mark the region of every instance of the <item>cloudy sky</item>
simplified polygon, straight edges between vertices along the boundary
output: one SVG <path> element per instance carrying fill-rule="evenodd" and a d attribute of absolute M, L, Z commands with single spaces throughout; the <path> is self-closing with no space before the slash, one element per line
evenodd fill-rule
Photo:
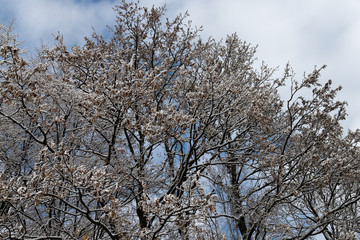
<path fill-rule="evenodd" d="M 293 66 L 299 80 L 305 72 L 309 73 L 315 66 L 328 65 L 322 76 L 324 82 L 328 79 L 332 79 L 335 85 L 342 85 L 343 89 L 338 98 L 348 102 L 348 120 L 343 123 L 345 129 L 349 128 L 353 130 L 360 127 L 360 72 L 360 0 L 260 0 L 140 0 L 141 4 L 148 6 L 167 4 L 166 14 L 170 17 L 187 10 L 194 25 L 203 26 L 204 30 L 202 34 L 204 38 L 211 36 L 219 40 L 225 38 L 227 34 L 236 33 L 244 40 L 258 46 L 257 58 L 273 67 L 279 66 L 279 76 L 287 61 Z M 91 34 L 93 26 L 98 33 L 107 34 L 106 25 L 113 26 L 115 15 L 112 7 L 119 1 L 111 0 L 0 0 L 0 22 L 5 24 L 15 18 L 15 28 L 20 40 L 25 40 L 23 46 L 30 50 L 43 44 L 52 45 L 53 35 L 59 31 L 64 34 L 65 42 L 70 45 L 82 43 L 83 36 Z"/>

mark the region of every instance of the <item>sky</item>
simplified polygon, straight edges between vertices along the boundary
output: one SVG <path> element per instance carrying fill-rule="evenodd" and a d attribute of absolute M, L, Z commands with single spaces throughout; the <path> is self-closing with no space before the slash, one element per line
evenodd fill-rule
<path fill-rule="evenodd" d="M 187 10 L 194 26 L 203 26 L 202 38 L 207 38 L 211 36 L 218 40 L 224 39 L 229 34 L 236 32 L 242 40 L 258 46 L 256 55 L 259 61 L 263 61 L 270 66 L 280 68 L 276 74 L 280 76 L 285 66 L 289 61 L 297 75 L 297 79 L 301 80 L 304 73 L 309 73 L 313 70 L 315 65 L 319 67 L 324 64 L 328 66 L 322 73 L 322 82 L 332 79 L 334 86 L 342 85 L 343 89 L 338 96 L 338 100 L 347 100 L 348 119 L 342 123 L 345 130 L 360 128 L 360 72 L 360 1 L 352 0 L 236 0 L 140 0 L 140 4 L 151 7 L 153 4 L 159 6 L 166 4 L 167 8 L 166 15 L 171 18 Z M 54 36 L 60 31 L 64 36 L 65 43 L 70 46 L 74 44 L 82 44 L 84 36 L 90 36 L 94 28 L 99 34 L 108 34 L 107 26 L 113 26 L 116 15 L 112 8 L 120 0 L 0 0 L 0 23 L 8 24 L 13 18 L 15 30 L 20 40 L 24 40 L 23 47 L 31 51 L 42 44 L 49 45 L 53 44 Z"/>

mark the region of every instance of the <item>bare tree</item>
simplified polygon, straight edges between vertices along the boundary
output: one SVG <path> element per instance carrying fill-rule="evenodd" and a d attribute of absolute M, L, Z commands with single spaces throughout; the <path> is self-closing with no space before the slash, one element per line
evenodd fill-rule
<path fill-rule="evenodd" d="M 298 81 L 288 65 L 281 80 L 273 77 L 274 70 L 263 64 L 258 70 L 254 66 L 256 48 L 242 41 L 235 35 L 229 35 L 223 43 L 211 39 L 204 41 L 199 36 L 200 29 L 192 27 L 186 13 L 171 20 L 164 18 L 165 7 L 147 9 L 123 0 L 115 9 L 117 13 L 116 25 L 111 29 L 112 37 L 107 39 L 94 33 L 83 46 L 65 47 L 61 34 L 56 37 L 57 44 L 53 49 L 44 48 L 37 59 L 27 61 L 22 57 L 16 37 L 11 34 L 11 29 L 1 25 L 0 68 L 0 159 L 1 163 L 0 188 L 0 237 L 14 239 L 287 239 L 308 239 L 321 233 L 327 239 L 356 239 L 359 235 L 358 203 L 360 198 L 358 132 L 350 132 L 345 138 L 339 122 L 345 118 L 345 103 L 336 101 L 335 96 L 340 88 L 331 89 L 331 81 L 322 85 L 319 80 L 323 66 Z M 290 98 L 282 102 L 277 90 L 289 82 Z"/>

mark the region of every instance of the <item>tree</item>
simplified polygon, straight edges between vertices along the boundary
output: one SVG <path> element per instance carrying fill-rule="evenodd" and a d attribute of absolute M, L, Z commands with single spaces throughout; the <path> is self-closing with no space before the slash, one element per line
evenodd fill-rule
<path fill-rule="evenodd" d="M 240 40 L 235 34 L 228 36 L 224 42 L 216 42 L 213 38 L 205 41 L 199 37 L 199 29 L 186 22 L 187 14 L 181 15 L 172 20 L 164 19 L 164 7 L 148 9 L 123 0 L 115 9 L 117 13 L 116 25 L 111 29 L 112 37 L 108 40 L 94 33 L 83 46 L 65 47 L 61 34 L 56 37 L 57 45 L 52 49 L 44 48 L 35 59 L 25 60 L 11 29 L 1 25 L 0 99 L 0 158 L 1 164 L 0 187 L 0 237 L 14 239 L 300 239 L 308 239 L 320 233 L 327 239 L 354 239 L 358 236 L 360 188 L 359 183 L 359 132 L 349 132 L 345 137 L 339 122 L 345 118 L 345 103 L 336 101 L 335 95 L 341 88 L 331 88 L 331 81 L 321 85 L 320 74 L 324 67 L 318 68 L 298 82 L 289 65 L 285 68 L 283 79 L 273 77 L 274 70 L 263 64 L 258 70 L 254 66 L 256 48 Z M 282 102 L 277 90 L 289 82 L 290 98 Z"/>

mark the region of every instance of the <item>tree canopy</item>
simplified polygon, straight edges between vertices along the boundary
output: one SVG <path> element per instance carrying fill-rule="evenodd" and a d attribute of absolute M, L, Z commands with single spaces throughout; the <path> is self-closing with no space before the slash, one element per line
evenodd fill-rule
<path fill-rule="evenodd" d="M 273 69 L 264 64 L 255 68 L 255 47 L 241 40 L 235 33 L 220 42 L 213 39 L 203 40 L 198 33 L 203 29 L 193 27 L 186 13 L 170 19 L 164 17 L 165 7 L 145 8 L 134 2 L 123 1 L 113 9 L 117 12 L 115 27 L 109 28 L 112 36 L 108 39 L 95 33 L 81 46 L 65 47 L 61 34 L 55 38 L 56 44 L 53 48 L 44 47 L 33 59 L 24 59 L 21 47 L 10 26 L 0 25 L 0 238 L 17 239 L 262 239 L 310 239 L 319 234 L 326 239 L 356 239 L 360 237 L 359 201 L 360 197 L 359 131 L 344 134 L 340 122 L 346 118 L 345 102 L 337 101 L 336 94 L 341 88 L 332 88 L 331 81 L 321 84 L 320 73 L 325 67 L 316 68 L 299 80 L 287 65 L 282 78 L 275 77 Z M 286 86 L 289 92 L 289 99 L 282 100 L 278 92 L 279 88 Z"/>

